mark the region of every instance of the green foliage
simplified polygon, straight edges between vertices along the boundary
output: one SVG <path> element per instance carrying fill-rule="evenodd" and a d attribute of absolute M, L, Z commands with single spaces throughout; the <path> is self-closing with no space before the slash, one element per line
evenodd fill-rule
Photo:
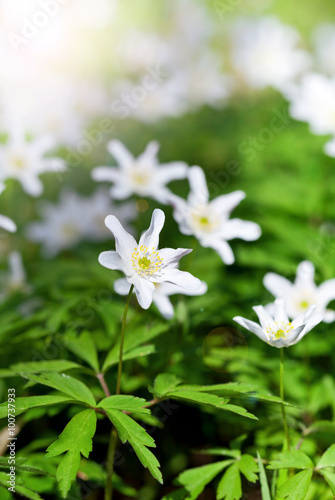
<path fill-rule="evenodd" d="M 63 498 L 67 498 L 67 495 L 71 487 L 71 484 L 75 479 L 80 466 L 81 455 L 87 458 L 92 450 L 92 440 L 96 430 L 96 422 L 97 418 L 94 410 L 84 410 L 74 416 L 67 425 L 57 440 L 48 447 L 46 458 L 53 457 L 66 453 L 60 462 L 57 469 L 57 478 Z"/>
<path fill-rule="evenodd" d="M 262 500 L 271 500 L 271 497 L 267 478 L 265 469 L 260 455 L 258 451 L 257 452 L 257 460 L 259 471 L 259 476 L 261 488 Z"/>
<path fill-rule="evenodd" d="M 282 485 L 280 487 L 277 493 L 278 497 L 287 498 L 287 497 L 291 500 L 305 500 L 307 493 L 312 477 L 313 471 L 306 469 L 308 470 L 303 470 L 295 475 Z"/>

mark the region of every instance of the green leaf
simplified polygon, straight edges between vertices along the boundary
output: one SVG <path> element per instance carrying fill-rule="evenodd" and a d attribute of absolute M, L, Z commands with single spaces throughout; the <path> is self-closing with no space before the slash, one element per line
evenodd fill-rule
<path fill-rule="evenodd" d="M 115 410 L 134 412 L 140 414 L 150 414 L 151 413 L 149 409 L 143 407 L 148 403 L 145 399 L 136 397 L 129 395 L 115 395 L 104 398 L 98 405 L 99 408 L 108 409 L 117 409 Z"/>
<path fill-rule="evenodd" d="M 66 454 L 62 459 L 58 466 L 56 475 L 63 498 L 66 498 L 67 494 L 71 488 L 71 484 L 75 479 L 80 466 L 80 456 L 82 455 L 87 458 L 92 449 L 92 440 L 96 430 L 96 425 L 97 417 L 95 411 L 88 409 L 76 414 L 67 425 L 57 440 L 48 447 L 47 451 L 46 458 L 54 457 L 66 452 Z"/>
<path fill-rule="evenodd" d="M 41 469 L 35 467 L 31 467 L 31 466 L 18 463 L 18 459 L 16 459 L 15 468 L 16 471 L 28 472 L 33 474 L 44 475 L 49 475 L 49 473 Z M 11 465 L 8 462 L 8 457 L 0 457 L 0 470 L 4 470 L 5 471 L 10 470 Z"/>
<path fill-rule="evenodd" d="M 66 396 L 50 395 L 34 396 L 28 397 L 16 398 L 15 403 L 15 414 L 16 416 L 22 413 L 31 408 L 34 408 L 42 406 L 48 406 L 61 403 L 65 403 L 73 400 L 74 399 Z M 8 413 L 8 402 L 0 403 L 0 419 L 7 417 Z"/>
<path fill-rule="evenodd" d="M 239 467 L 240 471 L 245 477 L 248 481 L 255 483 L 256 482 L 258 478 L 257 474 L 258 470 L 258 468 L 257 464 L 255 460 L 251 455 L 245 454 L 244 454 L 238 462 Z"/>
<path fill-rule="evenodd" d="M 238 500 L 242 497 L 242 492 L 240 472 L 238 463 L 234 463 L 234 464 L 230 466 L 224 474 L 219 483 L 217 491 L 217 500 Z"/>
<path fill-rule="evenodd" d="M 25 498 L 27 498 L 31 500 L 43 500 L 41 496 L 33 491 L 21 485 L 17 484 L 15 486 L 15 492 Z M 7 489 L 9 486 L 8 482 L 7 484 L 8 477 L 5 472 L 0 472 L 0 485 Z M 4 494 L 4 496 L 0 498 L 6 498 Z M 1 495 L 2 495 L 2 490 L 0 490 L 1 491 Z"/>
<path fill-rule="evenodd" d="M 69 334 L 65 336 L 65 344 L 67 348 L 80 358 L 89 364 L 97 374 L 100 370 L 99 365 L 98 355 L 96 347 L 89 332 L 85 331 L 78 336 L 74 337 Z"/>
<path fill-rule="evenodd" d="M 9 367 L 13 372 L 20 373 L 18 372 L 31 373 L 56 372 L 63 372 L 75 368 L 81 368 L 81 365 L 71 361 L 65 360 L 52 360 L 48 361 L 39 361 L 20 363 L 14 364 Z"/>
<path fill-rule="evenodd" d="M 316 469 L 320 469 L 326 467 L 335 467 L 335 444 L 331 445 L 322 456 L 316 466 Z"/>
<path fill-rule="evenodd" d="M 74 399 L 80 401 L 89 405 L 90 406 L 95 406 L 96 402 L 94 397 L 90 390 L 80 381 L 76 379 L 65 374 L 52 373 L 48 374 L 37 375 L 22 373 L 23 377 L 33 381 L 53 388 L 70 396 Z"/>
<path fill-rule="evenodd" d="M 184 500 L 187 494 L 187 492 L 183 487 L 182 489 L 176 490 L 165 495 L 161 500 Z"/>
<path fill-rule="evenodd" d="M 267 466 L 268 469 L 287 469 L 291 468 L 302 469 L 310 469 L 314 467 L 314 465 L 310 458 L 306 454 L 300 450 L 292 450 L 290 451 L 286 451 L 279 454 L 279 459 L 271 461 L 270 465 Z"/>
<path fill-rule="evenodd" d="M 127 352 L 123 357 L 123 361 L 134 359 L 147 356 L 156 352 L 156 348 L 154 344 L 150 344 L 138 347 Z M 107 361 L 107 357 L 103 366 L 103 371 L 104 373 L 111 367 L 118 364 L 118 353 L 115 353 L 109 357 L 108 362 Z"/>
<path fill-rule="evenodd" d="M 166 395 L 167 398 L 178 399 L 184 400 L 189 402 L 198 403 L 211 406 L 220 409 L 231 412 L 236 413 L 242 416 L 257 420 L 257 418 L 242 407 L 234 405 L 228 404 L 228 400 L 213 394 L 206 393 L 202 392 L 197 392 L 193 390 L 189 390 L 181 388 L 178 388 L 174 391 L 168 392 Z"/>
<path fill-rule="evenodd" d="M 307 495 L 308 489 L 312 478 L 313 472 L 312 470 L 303 470 L 297 474 L 281 485 L 277 492 L 277 497 L 282 497 L 284 498 L 289 497 L 289 500 L 305 500 Z"/>
<path fill-rule="evenodd" d="M 259 476 L 261 487 L 262 500 L 271 500 L 271 498 L 267 479 L 266 474 L 262 460 L 260 455 L 258 451 L 257 452 L 257 457 L 259 472 Z"/>
<path fill-rule="evenodd" d="M 160 374 L 155 378 L 154 383 L 154 385 L 152 389 L 153 394 L 157 397 L 160 398 L 164 396 L 170 391 L 171 391 L 177 386 L 180 384 L 181 380 L 173 374 L 165 373 L 161 374 Z"/>
<path fill-rule="evenodd" d="M 112 422 L 116 429 L 122 442 L 125 443 L 127 440 L 131 445 L 136 453 L 143 466 L 149 469 L 154 478 L 158 480 L 161 484 L 163 482 L 161 473 L 159 469 L 160 465 L 158 461 L 151 451 L 146 447 L 156 447 L 155 443 L 152 437 L 136 422 L 129 416 L 118 410 L 114 410 L 106 409 L 106 414 Z"/>
<path fill-rule="evenodd" d="M 185 498 L 188 500 L 193 500 L 197 499 L 200 494 L 208 483 L 213 480 L 216 475 L 220 473 L 223 469 L 232 463 L 232 460 L 228 460 L 224 461 L 218 462 L 212 464 L 206 465 L 188 470 L 183 472 L 179 475 L 177 479 L 177 483 L 183 486 L 187 490 L 188 494 Z"/>
<path fill-rule="evenodd" d="M 327 470 L 321 470 L 320 472 L 324 478 L 331 489 L 332 492 L 335 496 L 335 473 L 331 472 Z"/>
<path fill-rule="evenodd" d="M 234 450 L 223 448 L 205 448 L 207 449 L 197 450 L 195 451 L 200 454 L 211 455 L 227 456 L 231 457 L 236 458 L 236 459 L 240 457 L 240 451 L 238 450 Z"/>
<path fill-rule="evenodd" d="M 158 324 L 144 326 L 143 324 L 133 325 L 129 325 L 125 339 L 124 344 L 124 359 L 127 354 L 132 350 L 146 343 L 161 334 L 168 330 L 170 326 L 168 323 L 156 323 Z M 113 365 L 115 363 L 115 359 L 118 359 L 119 347 L 119 340 L 108 353 L 102 368 L 102 371 L 105 372 L 110 365 L 110 361 Z"/>

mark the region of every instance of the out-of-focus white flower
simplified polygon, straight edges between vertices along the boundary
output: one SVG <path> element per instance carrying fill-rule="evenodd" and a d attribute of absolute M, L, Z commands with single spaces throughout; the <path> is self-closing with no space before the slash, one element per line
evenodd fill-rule
<path fill-rule="evenodd" d="M 281 91 L 286 90 L 298 76 L 309 67 L 310 57 L 306 52 L 298 48 L 299 36 L 293 28 L 284 24 L 279 19 L 270 16 L 254 19 L 241 19 L 236 22 L 232 34 L 232 63 L 236 70 L 250 87 L 258 89 L 271 86 Z"/>
<path fill-rule="evenodd" d="M 0 301 L 4 300 L 10 295 L 17 292 L 21 292 L 25 293 L 30 291 L 30 287 L 26 281 L 26 274 L 23 263 L 21 253 L 14 251 L 9 254 L 8 259 L 9 267 L 9 271 L 2 279 L 2 289 L 0 295 Z"/>
<path fill-rule="evenodd" d="M 169 297 L 172 295 L 181 294 L 189 296 L 197 296 L 205 294 L 207 291 L 207 284 L 202 281 L 199 289 L 193 290 L 185 289 L 178 285 L 166 282 L 160 283 L 154 283 L 155 289 L 152 296 L 152 300 L 161 314 L 166 319 L 171 319 L 174 315 L 174 309 Z M 114 281 L 114 290 L 121 295 L 128 295 L 131 286 L 125 277 Z"/>
<path fill-rule="evenodd" d="M 39 196 L 43 191 L 43 185 L 39 177 L 40 174 L 47 171 L 60 172 L 65 169 L 65 165 L 64 161 L 57 158 L 47 158 L 44 156 L 54 145 L 53 139 L 49 136 L 42 136 L 28 142 L 23 134 L 17 133 L 12 133 L 5 144 L 0 145 L 0 182 L 10 178 L 17 179 L 21 184 L 24 190 L 31 196 Z"/>
<path fill-rule="evenodd" d="M 330 75 L 335 75 L 335 56 L 334 58 L 335 50 L 335 24 L 325 23 L 318 26 L 315 31 L 313 38 L 315 48 L 316 66 L 320 71 Z"/>
<path fill-rule="evenodd" d="M 276 299 L 274 306 L 274 315 L 270 315 L 262 305 L 253 307 L 260 321 L 260 325 L 255 322 L 239 316 L 232 318 L 239 324 L 256 335 L 262 340 L 270 345 L 278 348 L 287 347 L 294 345 L 298 342 L 313 328 L 322 321 L 322 314 L 315 312 L 316 306 L 311 306 L 304 312 L 298 316 L 290 323 L 286 312 L 284 299 Z"/>
<path fill-rule="evenodd" d="M 12 220 L 5 216 L 0 214 L 0 227 L 7 230 L 7 231 L 14 232 L 15 232 L 17 228 L 15 223 Z M 0 182 L 0 194 L 2 193 L 5 188 L 5 186 L 4 184 Z"/>
<path fill-rule="evenodd" d="M 183 234 L 195 236 L 203 247 L 210 247 L 217 251 L 225 264 L 232 264 L 234 261 L 234 255 L 230 246 L 227 241 L 238 238 L 250 241 L 258 239 L 261 234 L 261 230 L 258 224 L 252 222 L 239 219 L 230 219 L 230 213 L 241 201 L 245 196 L 244 191 L 236 191 L 226 195 L 222 195 L 210 201 L 208 189 L 204 172 L 200 167 L 195 166 L 188 169 L 188 177 L 190 185 L 190 192 L 187 201 L 174 195 L 170 195 L 168 199 L 174 208 L 174 217 L 179 225 L 180 230 Z"/>
<path fill-rule="evenodd" d="M 287 315 L 292 318 L 305 311 L 312 305 L 316 305 L 318 313 L 322 314 L 323 321 L 329 323 L 335 321 L 335 311 L 327 309 L 328 303 L 335 299 L 335 279 L 331 279 L 326 281 L 317 287 L 314 281 L 314 265 L 309 261 L 304 261 L 299 264 L 294 283 L 283 277 L 275 273 L 269 273 L 264 276 L 264 286 L 277 298 L 282 297 L 285 299 Z M 273 311 L 273 305 L 269 304 L 267 307 L 269 311 Z"/>
<path fill-rule="evenodd" d="M 289 97 L 291 102 L 290 109 L 291 116 L 296 119 L 307 122 L 310 126 L 312 132 L 318 135 L 331 134 L 335 134 L 335 77 L 331 78 L 320 74 L 311 73 L 304 76 L 299 84 Z"/>
<path fill-rule="evenodd" d="M 327 155 L 331 157 L 335 157 L 335 136 L 332 140 L 325 144 L 327 145 L 324 146 L 324 150 Z"/>
<path fill-rule="evenodd" d="M 153 213 L 149 229 L 143 233 L 138 244 L 131 234 L 126 232 L 116 217 L 111 215 L 106 218 L 106 225 L 114 235 L 116 251 L 102 252 L 99 256 L 99 263 L 109 269 L 123 271 L 129 284 L 133 285 L 138 302 L 143 309 L 148 309 L 152 303 L 156 285 L 167 282 L 178 286 L 186 290 L 196 291 L 201 287 L 201 281 L 189 273 L 176 268 L 180 259 L 193 250 L 187 249 L 176 249 L 166 248 L 158 250 L 159 236 L 165 221 L 165 216 L 162 210 L 156 209 Z"/>
<path fill-rule="evenodd" d="M 114 213 L 126 223 L 135 218 L 136 212 L 132 204 L 129 203 L 118 206 L 113 205 L 107 192 L 103 189 L 99 189 L 91 196 L 87 197 L 81 196 L 74 192 L 65 189 L 61 191 L 59 204 L 41 203 L 40 210 L 43 221 L 39 222 L 34 222 L 28 225 L 27 234 L 31 241 L 42 243 L 44 254 L 48 256 L 54 256 L 62 250 L 74 247 L 82 240 L 93 240 L 93 241 L 106 239 L 110 235 L 103 222 L 108 213 Z"/>
<path fill-rule="evenodd" d="M 110 191 L 111 197 L 117 199 L 124 199 L 129 197 L 134 194 L 141 196 L 148 196 L 164 203 L 169 191 L 165 186 L 170 182 L 177 179 L 186 178 L 187 166 L 184 162 L 172 162 L 165 164 L 159 164 L 157 157 L 159 147 L 158 143 L 153 141 L 148 144 L 145 150 L 139 157 L 135 158 L 118 139 L 109 142 L 107 147 L 110 154 L 115 157 L 118 162 L 118 167 L 101 166 L 94 169 L 92 173 L 92 178 L 96 181 L 104 181 L 113 182 L 114 184 Z"/>

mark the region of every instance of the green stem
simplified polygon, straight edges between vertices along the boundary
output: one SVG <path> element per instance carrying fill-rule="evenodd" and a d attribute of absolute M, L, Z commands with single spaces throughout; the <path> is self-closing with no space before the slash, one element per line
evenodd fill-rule
<path fill-rule="evenodd" d="M 290 441 L 287 422 L 286 417 L 286 412 L 284 402 L 284 348 L 281 348 L 280 351 L 280 397 L 282 401 L 281 405 L 284 428 L 287 445 L 287 448 L 290 452 Z"/>
<path fill-rule="evenodd" d="M 112 478 L 114 470 L 114 459 L 118 436 L 117 432 L 115 428 L 113 428 L 110 438 L 107 456 L 107 464 L 106 469 L 107 475 L 107 479 L 105 491 L 105 500 L 112 500 L 113 491 L 112 482 Z M 126 322 L 129 305 L 134 287 L 133 284 L 130 289 L 126 301 L 122 321 L 120 344 L 119 355 L 119 359 L 117 379 L 116 394 L 119 395 L 120 393 L 122 370 L 123 360 L 123 352 L 125 332 Z"/>

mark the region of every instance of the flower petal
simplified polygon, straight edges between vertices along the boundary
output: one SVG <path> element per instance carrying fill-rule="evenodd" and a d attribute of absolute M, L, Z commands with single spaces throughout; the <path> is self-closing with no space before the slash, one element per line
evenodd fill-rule
<path fill-rule="evenodd" d="M 283 298 L 277 298 L 275 301 L 275 315 L 274 317 L 276 322 L 279 322 L 288 323 L 289 321 L 286 311 L 285 304 L 285 302 Z"/>
<path fill-rule="evenodd" d="M 172 304 L 167 295 L 157 294 L 156 296 L 155 292 L 153 296 L 153 301 L 156 306 L 161 314 L 165 319 L 169 319 L 173 318 L 174 314 L 174 309 Z"/>
<path fill-rule="evenodd" d="M 169 248 L 159 249 L 159 254 L 162 259 L 163 257 L 163 263 L 164 267 L 169 266 L 176 266 L 181 258 L 187 255 L 193 251 L 192 249 L 186 249 L 182 248 L 174 249 Z"/>
<path fill-rule="evenodd" d="M 128 260 L 130 264 L 131 255 L 137 245 L 136 241 L 133 236 L 126 231 L 125 230 L 117 218 L 112 215 L 108 215 L 105 220 L 105 224 L 112 233 L 115 239 L 115 244 L 116 250 L 119 255 L 124 262 Z"/>
<path fill-rule="evenodd" d="M 143 153 L 141 153 L 138 157 L 136 161 L 145 164 L 153 165 L 157 164 L 157 155 L 159 148 L 159 143 L 156 141 L 152 141 L 147 144 L 147 145 Z"/>
<path fill-rule="evenodd" d="M 193 166 L 188 169 L 188 178 L 190 186 L 190 193 L 188 197 L 188 203 L 193 206 L 204 205 L 208 203 L 209 198 L 209 194 L 205 175 L 203 170 L 198 166 Z"/>
<path fill-rule="evenodd" d="M 210 204 L 211 208 L 217 212 L 228 217 L 232 211 L 246 196 L 245 192 L 239 190 L 228 194 L 219 196 L 211 201 Z"/>
<path fill-rule="evenodd" d="M 137 299 L 140 306 L 144 309 L 148 309 L 152 302 L 153 298 L 153 294 L 155 290 L 155 284 L 146 279 L 141 278 L 135 273 L 132 277 L 128 279 L 129 283 L 134 284 L 134 288 Z"/>
<path fill-rule="evenodd" d="M 141 237 L 139 243 L 139 247 L 143 246 L 142 245 L 152 249 L 152 248 L 157 249 L 159 241 L 159 235 L 163 227 L 165 220 L 165 215 L 163 211 L 159 209 L 155 209 L 153 213 L 150 225 L 147 231 L 144 232 Z"/>
<path fill-rule="evenodd" d="M 115 270 L 119 270 L 123 271 L 124 269 L 124 265 L 120 256 L 117 252 L 113 251 L 106 251 L 101 253 L 100 254 L 98 260 L 101 265 L 109 269 Z"/>
<path fill-rule="evenodd" d="M 217 251 L 217 252 L 220 256 L 222 260 L 226 265 L 230 265 L 234 263 L 235 260 L 233 252 L 229 244 L 224 240 L 217 239 L 211 238 L 213 239 L 201 239 L 199 240 L 202 246 L 204 247 L 208 247 L 212 248 Z"/>
<path fill-rule="evenodd" d="M 319 303 L 323 305 L 322 306 L 326 307 L 329 302 L 335 299 L 335 279 L 331 279 L 322 283 L 318 288 L 318 293 Z"/>
<path fill-rule="evenodd" d="M 102 181 L 117 182 L 120 178 L 120 172 L 117 168 L 113 167 L 105 166 L 99 166 L 95 168 L 94 168 L 91 174 L 92 179 L 95 181 Z"/>
<path fill-rule="evenodd" d="M 295 282 L 295 285 L 305 288 L 307 286 L 310 288 L 311 283 L 315 287 L 314 280 L 314 272 L 315 274 L 314 265 L 309 261 L 303 261 L 298 265 L 297 270 Z"/>
<path fill-rule="evenodd" d="M 125 277 L 120 279 L 117 279 L 114 283 L 114 291 L 120 295 L 127 295 L 129 292 L 131 286 Z"/>
<path fill-rule="evenodd" d="M 267 325 L 272 324 L 274 320 L 263 306 L 259 305 L 260 306 L 254 306 L 253 309 L 256 313 L 259 319 L 262 328 L 266 328 Z"/>
<path fill-rule="evenodd" d="M 292 283 L 285 278 L 275 273 L 268 273 L 264 276 L 263 283 L 266 289 L 276 297 L 284 296 L 288 295 L 292 287 Z"/>
<path fill-rule="evenodd" d="M 17 230 L 16 224 L 10 219 L 7 217 L 3 215 L 0 215 L 0 227 L 1 227 L 7 230 L 7 231 L 14 232 Z"/>
<path fill-rule="evenodd" d="M 248 241 L 252 241 L 258 239 L 261 235 L 261 229 L 259 225 L 251 221 L 246 221 L 239 219 L 235 218 L 226 221 L 223 225 L 220 234 L 225 240 L 230 240 L 235 238 L 239 238 Z"/>
<path fill-rule="evenodd" d="M 256 335 L 263 341 L 268 343 L 268 339 L 265 333 L 260 326 L 256 323 L 252 321 L 239 316 L 233 318 L 234 321 L 238 323 L 242 326 Z"/>
<path fill-rule="evenodd" d="M 308 309 L 304 311 L 293 319 L 292 323 L 293 327 L 299 326 L 306 323 L 308 320 L 314 313 L 317 307 L 316 305 L 313 305 L 308 308 Z"/>
<path fill-rule="evenodd" d="M 117 140 L 112 140 L 107 144 L 107 148 L 109 152 L 117 161 L 120 167 L 126 167 L 130 165 L 134 162 L 134 158 L 133 156 L 127 149 L 121 141 Z"/>
<path fill-rule="evenodd" d="M 157 176 L 157 180 L 161 185 L 165 185 L 174 180 L 186 178 L 187 174 L 188 167 L 186 163 L 182 162 L 172 162 L 166 164 L 160 165 L 156 175 Z"/>
<path fill-rule="evenodd" d="M 161 272 L 160 276 L 155 277 L 155 282 L 161 283 L 166 281 L 178 285 L 186 290 L 198 290 L 201 285 L 201 281 L 190 273 L 173 268 L 164 268 Z"/>

